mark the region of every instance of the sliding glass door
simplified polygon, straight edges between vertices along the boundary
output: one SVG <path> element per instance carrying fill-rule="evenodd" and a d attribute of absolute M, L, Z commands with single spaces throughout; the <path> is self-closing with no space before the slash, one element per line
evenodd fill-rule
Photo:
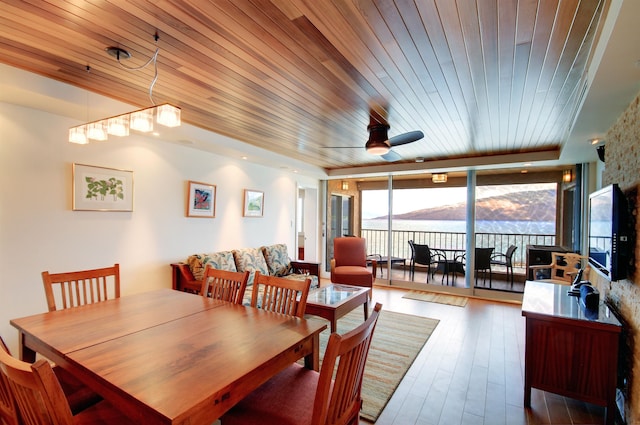
<path fill-rule="evenodd" d="M 470 172 L 447 176 L 446 182 L 434 183 L 430 175 L 420 174 L 354 181 L 349 186 L 358 188 L 355 198 L 360 210 L 356 234 L 367 239 L 368 253 L 379 261 L 378 283 L 414 288 L 428 288 L 454 292 L 466 292 L 470 290 L 488 290 L 521 293 L 524 286 L 527 245 L 554 245 L 559 238 L 558 217 L 563 213 L 557 210 L 558 182 L 543 174 L 526 176 L 514 173 L 505 173 L 497 177 L 493 175 L 476 176 Z"/>

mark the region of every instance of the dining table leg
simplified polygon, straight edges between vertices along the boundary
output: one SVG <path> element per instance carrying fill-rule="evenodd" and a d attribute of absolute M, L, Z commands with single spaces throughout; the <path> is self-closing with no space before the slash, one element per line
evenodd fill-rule
<path fill-rule="evenodd" d="M 27 346 L 25 339 L 26 336 L 23 332 L 19 332 L 19 357 L 22 361 L 30 363 L 34 363 L 36 359 L 36 352 Z"/>
<path fill-rule="evenodd" d="M 319 371 L 320 363 L 319 346 L 320 348 L 319 333 L 315 333 L 312 337 L 312 346 L 311 353 L 305 356 L 304 361 L 305 367 L 312 370 Z"/>

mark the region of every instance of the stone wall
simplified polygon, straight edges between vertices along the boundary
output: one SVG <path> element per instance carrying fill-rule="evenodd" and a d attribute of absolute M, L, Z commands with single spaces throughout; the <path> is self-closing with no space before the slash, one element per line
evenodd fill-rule
<path fill-rule="evenodd" d="M 640 326 L 640 273 L 636 265 L 640 265 L 640 224 L 638 218 L 640 175 L 640 94 L 610 129 L 606 134 L 605 167 L 603 175 L 603 186 L 614 183 L 618 184 L 627 197 L 631 211 L 631 221 L 635 231 L 631 242 L 633 250 L 632 263 L 628 279 L 615 282 L 610 282 L 598 275 L 591 278 L 601 292 L 601 296 L 607 297 L 619 312 L 626 326 L 621 357 L 621 369 L 627 377 L 625 416 L 627 424 L 640 424 L 640 337 L 638 333 Z"/>

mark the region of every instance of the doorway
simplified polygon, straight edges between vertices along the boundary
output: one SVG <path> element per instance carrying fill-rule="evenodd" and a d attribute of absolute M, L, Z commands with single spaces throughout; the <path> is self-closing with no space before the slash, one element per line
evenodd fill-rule
<path fill-rule="evenodd" d="M 314 188 L 299 188 L 298 192 L 297 213 L 296 218 L 297 250 L 296 254 L 298 260 L 305 261 L 318 262 L 318 254 L 317 250 L 318 244 L 318 191 Z"/>
<path fill-rule="evenodd" d="M 333 239 L 337 237 L 352 235 L 354 227 L 353 224 L 353 197 L 348 195 L 332 194 L 330 198 L 330 204 L 329 208 L 330 212 L 330 223 L 326 249 L 328 259 L 333 258 Z M 326 263 L 326 270 L 330 271 L 330 264 Z"/>

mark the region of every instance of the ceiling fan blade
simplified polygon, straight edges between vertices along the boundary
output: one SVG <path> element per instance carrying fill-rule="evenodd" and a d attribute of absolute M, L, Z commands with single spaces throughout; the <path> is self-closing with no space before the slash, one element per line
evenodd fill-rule
<path fill-rule="evenodd" d="M 401 134 L 390 138 L 389 142 L 391 146 L 398 146 L 414 142 L 423 138 L 424 136 L 423 132 L 418 130 L 419 131 L 413 131 Z"/>
<path fill-rule="evenodd" d="M 385 154 L 381 155 L 381 157 L 385 160 L 389 162 L 394 162 L 402 159 L 402 158 L 399 154 L 392 150 L 389 150 L 389 152 Z"/>

